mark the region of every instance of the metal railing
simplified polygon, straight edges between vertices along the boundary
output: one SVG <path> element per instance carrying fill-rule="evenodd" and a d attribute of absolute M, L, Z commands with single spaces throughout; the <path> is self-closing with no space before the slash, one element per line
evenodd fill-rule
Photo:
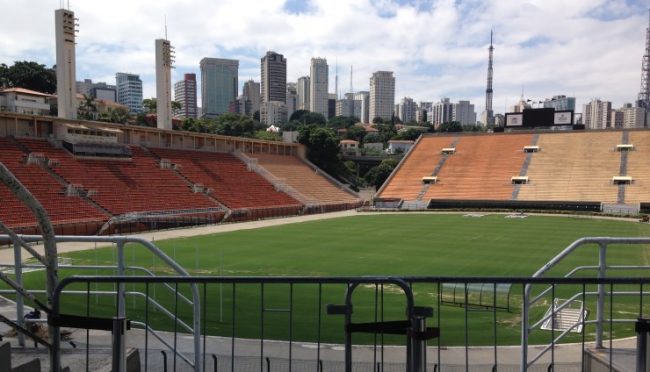
<path fill-rule="evenodd" d="M 182 346 L 183 332 L 176 324 L 168 333 L 158 334 L 174 351 L 170 365 L 172 371 L 185 370 L 178 363 L 183 356 L 190 360 L 201 360 L 200 368 L 194 363 L 194 371 L 216 370 L 249 371 L 287 370 L 344 371 L 360 370 L 377 371 L 400 370 L 407 371 L 476 370 L 480 368 L 495 370 L 519 368 L 523 371 L 546 370 L 586 370 L 586 351 L 593 346 L 589 338 L 596 324 L 582 319 L 582 332 L 571 340 L 578 343 L 570 345 L 551 344 L 548 353 L 537 360 L 535 365 L 513 361 L 513 348 L 502 345 L 518 345 L 516 326 L 521 313 L 504 311 L 496 306 L 477 309 L 467 302 L 462 307 L 442 304 L 442 284 L 447 283 L 458 284 L 468 293 L 472 285 L 483 284 L 481 288 L 492 287 L 495 303 L 499 284 L 509 284 L 513 287 L 512 302 L 522 304 L 530 286 L 549 285 L 551 299 L 577 289 L 585 302 L 591 287 L 606 286 L 611 317 L 602 321 L 609 326 L 609 340 L 625 332 L 616 328 L 613 315 L 635 313 L 641 318 L 648 314 L 649 301 L 644 301 L 644 289 L 650 282 L 650 278 L 540 278 L 464 277 L 223 277 L 76 276 L 63 279 L 55 291 L 51 324 L 75 325 L 61 309 L 75 308 L 64 293 L 69 286 L 86 289 L 85 306 L 77 307 L 78 313 L 93 314 L 91 284 L 113 284 L 119 287 L 129 283 L 141 285 L 145 297 L 151 296 L 151 288 L 158 283 L 165 283 L 177 289 L 191 284 L 198 287 L 199 299 L 194 305 L 200 311 L 201 339 L 199 347 Z M 144 332 L 144 340 L 136 342 L 144 357 L 144 371 L 161 370 L 160 352 Z M 136 314 L 124 314 L 141 329 L 160 327 L 152 318 L 151 309 L 145 302 Z M 616 288 L 624 288 L 634 298 L 615 301 Z M 88 324 L 102 319 L 92 317 L 78 328 L 92 328 Z M 572 359 L 557 352 L 562 348 L 570 348 Z M 175 310 L 175 316 L 179 319 L 189 316 Z M 557 334 L 552 330 L 544 335 L 556 339 Z M 217 304 L 216 298 L 225 297 L 223 305 Z M 343 304 L 330 305 L 336 299 L 343 300 Z M 123 359 L 124 350 L 113 350 Z M 476 344 L 490 345 L 480 349 L 474 348 Z M 177 295 L 170 302 L 178 304 Z M 610 352 L 609 366 L 614 363 Z M 403 345 L 396 349 L 387 345 Z"/>

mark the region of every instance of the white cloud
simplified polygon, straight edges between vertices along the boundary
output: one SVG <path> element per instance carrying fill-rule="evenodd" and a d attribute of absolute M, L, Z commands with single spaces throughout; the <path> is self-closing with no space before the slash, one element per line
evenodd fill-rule
<path fill-rule="evenodd" d="M 447 96 L 453 99 L 471 99 L 479 112 L 483 109 L 489 30 L 495 29 L 495 110 L 502 111 L 505 104 L 512 105 L 524 87 L 527 98 L 538 100 L 557 94 L 576 95 L 579 105 L 593 97 L 612 100 L 615 106 L 634 101 L 638 92 L 647 17 L 644 5 L 622 0 L 580 0 L 468 1 L 438 0 L 429 3 L 416 0 L 405 6 L 390 0 L 312 0 L 308 12 L 297 14 L 284 11 L 284 0 L 190 0 L 184 1 L 159 0 L 115 1 L 108 2 L 72 1 L 71 5 L 80 23 L 77 53 L 78 79 L 111 80 L 117 70 L 139 73 L 145 82 L 145 97 L 154 95 L 154 39 L 164 37 L 164 20 L 166 16 L 170 41 L 176 48 L 176 79 L 186 72 L 199 72 L 198 64 L 202 57 L 240 58 L 240 83 L 249 78 L 259 79 L 259 59 L 268 49 L 284 54 L 288 61 L 288 78 L 293 81 L 309 72 L 309 61 L 312 56 L 327 57 L 333 75 L 338 59 L 340 91 L 346 91 L 349 86 L 349 65 L 354 65 L 354 90 L 367 89 L 370 73 L 379 70 L 393 70 L 396 77 L 396 100 L 407 95 L 419 101 L 434 101 Z M 16 60 L 35 60 L 50 65 L 54 63 L 53 10 L 60 2 L 51 0 L 16 1 L 0 0 L 4 16 L 0 28 L 0 61 L 9 64 Z M 334 91 L 334 79 L 332 74 L 330 90 Z"/>

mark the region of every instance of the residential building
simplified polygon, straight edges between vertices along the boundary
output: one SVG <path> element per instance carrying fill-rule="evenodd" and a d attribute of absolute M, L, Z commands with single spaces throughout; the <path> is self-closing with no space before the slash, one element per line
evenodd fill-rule
<path fill-rule="evenodd" d="M 323 58 L 312 58 L 310 68 L 310 111 L 321 114 L 328 118 L 328 101 L 329 97 L 328 88 L 328 80 L 329 72 L 327 60 Z"/>
<path fill-rule="evenodd" d="M 376 71 L 370 79 L 369 106 L 369 118 L 371 122 L 376 118 L 380 118 L 384 120 L 392 120 L 395 101 L 395 79 L 392 72 L 388 71 Z"/>
<path fill-rule="evenodd" d="M 606 129 L 610 123 L 611 109 L 611 102 L 607 101 L 602 101 L 599 99 L 594 99 L 583 107 L 583 121 L 586 129 Z"/>
<path fill-rule="evenodd" d="M 103 82 L 93 83 L 92 79 L 85 79 L 82 81 L 76 81 L 76 93 L 84 95 L 90 97 L 107 101 L 117 102 L 117 89 L 115 85 L 110 85 Z"/>
<path fill-rule="evenodd" d="M 116 75 L 117 99 L 119 103 L 128 107 L 130 113 L 139 113 L 143 112 L 143 108 L 142 104 L 143 98 L 142 81 L 138 75 L 134 74 L 117 72 Z"/>
<path fill-rule="evenodd" d="M 621 110 L 612 110 L 610 114 L 610 122 L 608 126 L 608 127 L 613 128 L 623 128 L 624 122 L 624 113 L 621 108 Z"/>
<path fill-rule="evenodd" d="M 644 108 L 640 107 L 635 107 L 630 103 L 626 103 L 620 110 L 623 114 L 623 120 L 622 127 L 627 129 L 628 128 L 644 128 L 646 121 L 646 116 L 647 114 Z"/>
<path fill-rule="evenodd" d="M 298 99 L 297 96 L 297 83 L 287 83 L 287 91 L 286 95 L 287 95 L 286 101 L 287 113 L 287 117 L 290 118 L 293 113 L 297 110 Z"/>
<path fill-rule="evenodd" d="M 437 102 L 431 105 L 431 109 L 427 116 L 430 123 L 436 128 L 441 124 L 453 121 L 453 105 L 449 98 L 444 98 Z"/>
<path fill-rule="evenodd" d="M 287 108 L 285 102 L 273 101 L 267 102 L 262 102 L 260 112 L 260 122 L 269 126 L 284 123 L 287 121 Z"/>
<path fill-rule="evenodd" d="M 543 108 L 553 108 L 557 111 L 575 111 L 575 104 L 576 100 L 575 97 L 568 97 L 564 95 L 556 95 L 550 99 L 546 99 L 543 103 Z"/>
<path fill-rule="evenodd" d="M 184 118 L 198 118 L 197 105 L 197 95 L 196 74 L 192 73 L 188 73 L 184 75 L 183 80 L 179 81 L 174 84 L 174 92 L 175 100 L 181 104 L 181 108 L 178 114 L 179 117 Z"/>
<path fill-rule="evenodd" d="M 336 106 L 336 111 L 335 116 L 339 116 L 354 117 L 360 120 L 362 112 L 361 113 L 362 105 L 361 100 L 355 99 L 356 94 L 350 93 L 346 93 L 343 99 L 338 100 Z"/>
<path fill-rule="evenodd" d="M 298 99 L 297 108 L 299 110 L 310 110 L 310 76 L 303 76 L 298 79 L 296 90 L 297 90 L 297 101 Z"/>
<path fill-rule="evenodd" d="M 477 117 L 474 105 L 469 102 L 471 101 L 460 100 L 459 102 L 453 105 L 452 116 L 452 121 L 456 121 L 464 125 L 477 125 Z"/>
<path fill-rule="evenodd" d="M 54 96 L 47 94 L 22 88 L 8 88 L 0 91 L 0 112 L 5 111 L 23 114 L 38 115 L 50 115 L 50 106 L 49 99 Z"/>
<path fill-rule="evenodd" d="M 360 102 L 360 106 L 359 110 L 360 114 L 359 118 L 362 123 L 368 124 L 370 123 L 369 110 L 370 103 L 369 98 L 369 91 L 359 91 L 354 94 L 354 99 Z"/>
<path fill-rule="evenodd" d="M 248 80 L 243 84 L 242 99 L 248 102 L 246 105 L 247 109 L 244 114 L 252 118 L 255 114 L 255 113 L 260 111 L 260 102 L 261 104 L 260 95 L 260 83 L 252 80 Z"/>
<path fill-rule="evenodd" d="M 404 123 L 415 121 L 416 119 L 417 104 L 413 100 L 412 98 L 408 97 L 403 97 L 398 105 L 398 115 L 401 121 Z"/>
<path fill-rule="evenodd" d="M 287 61 L 283 55 L 270 51 L 261 59 L 261 102 L 268 102 L 275 101 L 285 103 L 286 101 L 286 83 Z"/>
<path fill-rule="evenodd" d="M 202 108 L 204 117 L 213 118 L 229 111 L 230 104 L 235 101 L 238 94 L 238 75 L 239 61 L 237 60 L 218 58 L 204 58 L 200 61 L 201 77 Z"/>
<path fill-rule="evenodd" d="M 336 115 L 336 111 L 337 95 L 333 93 L 329 93 L 328 96 L 327 106 L 327 110 L 326 115 L 325 114 L 326 119 L 330 119 L 334 117 Z"/>
<path fill-rule="evenodd" d="M 418 105 L 416 112 L 416 116 L 415 120 L 419 123 L 423 123 L 428 121 L 427 115 L 429 111 L 431 111 L 433 103 L 434 102 L 423 102 L 421 101 Z"/>

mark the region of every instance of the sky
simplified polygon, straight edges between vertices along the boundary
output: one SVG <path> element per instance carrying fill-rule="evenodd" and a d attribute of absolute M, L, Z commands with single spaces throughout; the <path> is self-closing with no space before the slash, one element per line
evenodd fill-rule
<path fill-rule="evenodd" d="M 69 6 L 79 20 L 77 44 L 77 80 L 88 78 L 113 84 L 115 72 L 139 73 L 144 83 L 144 97 L 155 97 L 155 72 L 154 39 L 165 37 L 165 19 L 168 38 L 175 48 L 176 58 L 172 81 L 181 80 L 184 73 L 194 72 L 200 81 L 199 61 L 205 57 L 239 59 L 239 85 L 249 79 L 260 80 L 260 58 L 270 50 L 283 54 L 288 60 L 288 82 L 309 74 L 310 57 L 326 57 L 330 67 L 330 92 L 334 93 L 335 72 L 338 64 L 339 92 L 369 90 L 369 77 L 375 71 L 392 70 L 396 79 L 396 102 L 407 95 L 417 101 L 437 101 L 447 96 L 453 101 L 470 99 L 479 115 L 484 109 L 490 30 L 494 30 L 494 111 L 505 112 L 521 98 L 538 101 L 560 94 L 577 97 L 577 112 L 582 111 L 582 105 L 593 98 L 613 101 L 613 108 L 635 100 L 639 92 L 650 0 L 268 0 L 113 0 L 109 1 L 69 0 Z M 55 64 L 54 9 L 61 7 L 61 0 L 0 0 L 3 17 L 0 27 L 0 63 L 10 64 L 19 60 L 33 60 L 49 66 Z M 353 66 L 353 79 L 350 83 L 350 66 Z"/>

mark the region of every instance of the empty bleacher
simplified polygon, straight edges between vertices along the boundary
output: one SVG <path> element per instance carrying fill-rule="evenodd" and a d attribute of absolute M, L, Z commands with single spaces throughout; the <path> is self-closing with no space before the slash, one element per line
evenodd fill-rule
<path fill-rule="evenodd" d="M 550 200 L 595 201 L 613 203 L 617 202 L 618 188 L 611 183 L 612 176 L 619 175 L 621 157 L 620 153 L 615 151 L 616 145 L 621 142 L 622 132 L 588 132 L 554 133 L 540 134 L 538 141 L 541 151 L 533 154 L 528 170 L 529 183 L 521 186 L 517 200 Z"/>
<path fill-rule="evenodd" d="M 299 158 L 294 156 L 255 153 L 246 155 L 251 158 L 257 159 L 257 164 L 273 175 L 278 181 L 288 185 L 298 192 L 305 200 L 302 201 L 306 204 L 319 205 L 327 205 L 356 206 L 360 202 L 359 198 L 344 190 L 340 186 L 335 184 L 317 172 L 311 167 Z"/>
<path fill-rule="evenodd" d="M 510 177 L 518 175 L 524 162 L 526 155 L 523 151 L 523 147 L 530 144 L 532 140 L 532 134 L 493 134 L 491 135 L 476 135 L 462 136 L 455 146 L 456 152 L 448 158 L 438 173 L 438 182 L 430 186 L 422 199 L 492 200 L 510 200 L 514 189 Z M 436 160 L 431 160 L 430 164 L 435 164 Z"/>
<path fill-rule="evenodd" d="M 421 138 L 413 149 L 409 153 L 408 157 L 397 170 L 390 181 L 377 197 L 382 198 L 399 198 L 405 200 L 415 200 L 422 189 L 422 177 L 431 176 L 438 164 L 442 156 L 440 149 L 451 146 L 454 137 L 448 136 L 427 136 Z"/>
<path fill-rule="evenodd" d="M 75 158 L 65 151 L 54 147 L 46 141 L 37 139 L 19 139 L 20 143 L 32 151 L 42 153 L 57 164 L 51 166 L 54 172 L 72 184 L 79 184 L 87 191 L 91 191 L 90 198 L 114 215 L 120 215 L 133 212 L 148 212 L 179 211 L 210 208 L 215 208 L 219 206 L 204 195 L 192 193 L 190 186 L 171 170 L 161 169 L 156 158 L 138 147 L 130 147 L 133 155 L 132 160 L 122 160 Z"/>
<path fill-rule="evenodd" d="M 93 222 L 99 223 L 108 220 L 109 216 L 93 206 L 78 196 L 66 196 L 65 186 L 60 183 L 38 164 L 27 164 L 26 160 L 28 156 L 24 151 L 9 139 L 0 137 L 0 160 L 39 201 L 46 210 L 53 224 L 60 225 Z M 10 227 L 23 227 L 34 226 L 36 221 L 32 214 L 10 191 L 3 183 L 0 187 L 0 219 Z"/>
<path fill-rule="evenodd" d="M 295 214 L 299 212 L 303 204 L 283 193 L 276 190 L 273 185 L 259 175 L 247 169 L 247 165 L 233 155 L 226 153 L 207 152 L 151 148 L 150 151 L 163 159 L 168 159 L 177 166 L 179 172 L 191 182 L 211 189 L 211 195 L 231 209 L 269 210 L 268 214 L 257 215 L 260 217 L 265 217 Z"/>
<path fill-rule="evenodd" d="M 625 186 L 625 202 L 629 204 L 643 202 L 650 202 L 650 132 L 644 131 L 630 131 L 628 142 L 634 145 L 634 150 L 628 152 L 627 165 L 627 175 L 633 177 L 632 184 Z"/>

